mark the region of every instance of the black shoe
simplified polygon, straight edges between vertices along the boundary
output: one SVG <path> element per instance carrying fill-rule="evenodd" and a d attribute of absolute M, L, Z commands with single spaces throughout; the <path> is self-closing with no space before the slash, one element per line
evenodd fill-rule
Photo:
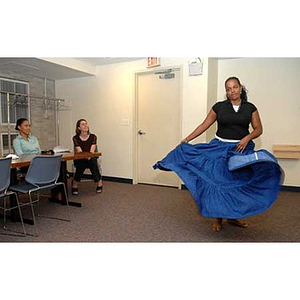
<path fill-rule="evenodd" d="M 72 186 L 72 194 L 74 195 L 78 195 L 78 188 L 73 188 Z"/>
<path fill-rule="evenodd" d="M 96 189 L 96 193 L 102 193 L 103 187 L 104 186 L 97 186 Z"/>

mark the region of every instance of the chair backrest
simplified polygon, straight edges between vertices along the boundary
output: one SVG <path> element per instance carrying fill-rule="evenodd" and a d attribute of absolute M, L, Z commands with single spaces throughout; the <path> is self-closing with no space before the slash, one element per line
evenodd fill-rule
<path fill-rule="evenodd" d="M 11 157 L 7 157 L 9 158 L 0 159 L 0 194 L 4 192 L 9 186 L 10 184 L 11 166 L 11 162 L 12 158 Z"/>
<path fill-rule="evenodd" d="M 62 154 L 60 155 L 41 155 L 35 156 L 32 160 L 29 168 L 25 178 L 26 181 L 32 184 L 48 184 L 56 182 L 59 176 L 60 172 L 60 167 L 62 158 Z"/>

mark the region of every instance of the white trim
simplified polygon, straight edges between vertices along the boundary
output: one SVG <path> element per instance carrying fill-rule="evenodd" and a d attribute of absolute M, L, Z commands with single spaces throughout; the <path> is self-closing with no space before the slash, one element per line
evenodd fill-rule
<path fill-rule="evenodd" d="M 2 80 L 14 82 L 25 84 L 29 85 L 29 82 L 27 81 L 25 81 L 14 79 L 4 77 L 0 77 L 0 80 Z"/>
<path fill-rule="evenodd" d="M 240 141 L 240 140 L 225 139 L 221 138 L 216 135 L 215 134 L 215 138 L 223 142 L 236 143 Z"/>

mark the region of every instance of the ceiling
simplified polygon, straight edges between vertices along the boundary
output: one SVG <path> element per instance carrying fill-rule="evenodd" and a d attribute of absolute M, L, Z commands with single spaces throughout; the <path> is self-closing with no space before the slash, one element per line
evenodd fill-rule
<path fill-rule="evenodd" d="M 50 79 L 55 80 L 68 79 L 81 77 L 88 76 L 92 76 L 93 73 L 69 67 L 56 63 L 37 58 L 7 57 L 0 57 L 0 72 L 10 73 L 12 72 Z M 74 59 L 90 67 L 93 66 L 95 67 L 100 65 L 123 62 L 141 59 L 143 58 L 137 58 L 129 57 L 125 58 L 117 57 L 83 57 L 79 58 L 71 58 Z"/>
<path fill-rule="evenodd" d="M 85 57 L 81 58 L 75 58 L 86 63 L 97 66 L 98 65 L 102 65 L 107 64 L 124 62 L 137 60 L 142 59 L 144 58 L 142 57 Z"/>

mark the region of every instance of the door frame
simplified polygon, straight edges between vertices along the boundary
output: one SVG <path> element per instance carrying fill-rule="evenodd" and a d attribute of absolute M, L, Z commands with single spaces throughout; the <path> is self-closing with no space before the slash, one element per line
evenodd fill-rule
<path fill-rule="evenodd" d="M 138 76 L 142 75 L 153 74 L 157 72 L 166 71 L 170 69 L 174 70 L 179 71 L 180 78 L 179 83 L 179 136 L 182 137 L 182 121 L 183 99 L 183 65 L 177 65 L 175 66 L 171 66 L 161 67 L 153 69 L 138 71 L 134 72 L 134 93 L 133 114 L 132 139 L 133 159 L 132 157 L 133 165 L 133 184 L 138 184 L 138 138 L 137 134 L 138 128 Z M 178 184 L 178 189 L 182 186 L 180 178 L 179 177 Z"/>

